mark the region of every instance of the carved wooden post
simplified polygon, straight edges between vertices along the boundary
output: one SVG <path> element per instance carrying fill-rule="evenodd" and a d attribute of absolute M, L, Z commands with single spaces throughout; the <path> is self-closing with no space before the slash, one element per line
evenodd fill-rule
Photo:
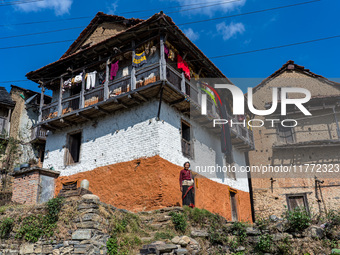
<path fill-rule="evenodd" d="M 182 70 L 181 77 L 181 91 L 185 94 L 186 93 L 185 78 L 184 72 Z"/>
<path fill-rule="evenodd" d="M 160 38 L 160 79 L 162 80 L 166 80 L 167 77 L 166 72 L 166 64 L 164 48 L 164 35 L 161 35 Z"/>
<path fill-rule="evenodd" d="M 41 95 L 39 108 L 39 112 L 38 123 L 42 121 L 42 110 L 44 103 L 44 94 L 45 90 L 44 83 L 41 86 Z"/>
<path fill-rule="evenodd" d="M 136 88 L 136 81 L 135 68 L 136 67 L 132 66 L 131 77 L 131 90 L 135 90 Z M 135 56 L 135 43 L 136 42 L 132 41 L 132 61 L 134 60 Z"/>
<path fill-rule="evenodd" d="M 108 58 L 106 62 L 106 74 L 104 86 L 104 101 L 106 101 L 109 97 L 109 89 L 108 87 L 110 75 L 109 77 L 109 68 L 110 58 Z"/>
<path fill-rule="evenodd" d="M 59 97 L 58 100 L 58 116 L 59 118 L 62 114 L 62 101 L 63 85 L 63 76 L 61 76 L 60 79 Z"/>
<path fill-rule="evenodd" d="M 85 102 L 85 75 L 86 77 L 85 71 L 87 70 L 83 69 L 83 76 L 81 88 L 80 97 L 80 103 L 79 107 L 80 109 L 84 108 Z"/>

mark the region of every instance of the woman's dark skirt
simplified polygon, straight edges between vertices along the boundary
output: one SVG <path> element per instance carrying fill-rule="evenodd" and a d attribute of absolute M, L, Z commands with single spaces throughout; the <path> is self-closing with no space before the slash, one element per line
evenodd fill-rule
<path fill-rule="evenodd" d="M 193 186 L 183 185 L 182 188 L 183 188 L 182 193 L 182 204 L 183 206 L 186 205 L 193 208 L 195 207 L 194 196 L 194 188 Z"/>

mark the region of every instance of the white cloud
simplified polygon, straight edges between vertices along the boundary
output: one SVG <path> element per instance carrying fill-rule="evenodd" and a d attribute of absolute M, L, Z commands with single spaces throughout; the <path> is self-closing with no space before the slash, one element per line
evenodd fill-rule
<path fill-rule="evenodd" d="M 243 34 L 243 33 L 245 30 L 243 23 L 234 23 L 232 22 L 228 25 L 227 26 L 225 22 L 223 22 L 216 25 L 217 32 L 223 35 L 223 40 L 227 40 L 237 35 L 238 34 Z"/>
<path fill-rule="evenodd" d="M 191 41 L 195 41 L 195 40 L 199 39 L 199 34 L 198 32 L 194 32 L 192 28 L 187 28 L 189 29 L 184 29 L 183 31 L 186 35 Z"/>
<path fill-rule="evenodd" d="M 118 6 L 118 0 L 112 3 L 111 4 L 108 9 L 108 14 L 112 14 L 110 15 L 116 14 L 116 13 Z"/>
<path fill-rule="evenodd" d="M 180 9 L 183 10 L 182 14 L 184 15 L 191 14 L 204 14 L 209 16 L 213 16 L 216 12 L 220 12 L 225 13 L 235 10 L 237 8 L 244 6 L 246 2 L 246 0 L 230 0 L 222 1 L 210 0 L 205 2 L 201 0 L 172 0 L 178 2 L 180 6 L 184 6 Z"/>
<path fill-rule="evenodd" d="M 70 11 L 73 0 L 46 0 L 42 1 L 39 1 L 30 3 L 20 4 L 15 7 L 17 9 L 26 12 L 37 12 L 42 10 L 49 9 L 54 10 L 56 15 L 62 15 L 69 12 Z"/>

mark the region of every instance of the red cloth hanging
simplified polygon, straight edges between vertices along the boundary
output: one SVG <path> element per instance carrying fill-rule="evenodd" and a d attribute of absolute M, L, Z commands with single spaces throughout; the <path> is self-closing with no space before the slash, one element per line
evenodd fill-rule
<path fill-rule="evenodd" d="M 190 76 L 190 72 L 188 64 L 184 61 L 180 55 L 178 53 L 177 58 L 177 68 L 182 70 L 184 73 L 185 76 L 189 81 L 191 77 Z"/>

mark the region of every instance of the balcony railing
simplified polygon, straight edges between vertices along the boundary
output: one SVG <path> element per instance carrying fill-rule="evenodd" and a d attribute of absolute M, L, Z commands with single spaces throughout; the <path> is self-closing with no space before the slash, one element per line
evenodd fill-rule
<path fill-rule="evenodd" d="M 89 107 L 105 100 L 105 86 L 101 86 L 85 92 L 82 100 L 82 94 L 62 99 L 61 104 L 62 113 L 58 113 L 58 102 L 55 102 L 42 108 L 42 121 L 58 117 L 76 110 Z M 185 78 L 183 74 L 179 72 L 168 64 L 166 66 L 166 78 L 169 83 L 178 90 L 190 98 L 191 103 L 199 107 L 201 103 L 200 94 L 200 89 L 195 83 L 194 78 L 190 81 Z M 158 63 L 139 69 L 135 75 L 135 83 L 134 88 L 138 89 L 149 84 L 154 83 L 160 80 L 160 66 Z M 133 89 L 131 75 L 129 75 L 109 82 L 107 86 L 108 90 L 107 99 L 129 92 Z M 235 137 L 236 136 L 238 140 L 252 146 L 253 148 L 253 135 L 251 129 L 237 125 L 230 128 Z M 207 111 L 209 116 L 213 118 L 219 118 L 214 102 L 208 97 L 207 100 Z M 190 143 L 185 145 L 182 141 L 183 148 L 189 149 L 189 151 L 184 152 L 188 154 L 190 150 Z M 236 121 L 232 116 L 228 116 L 229 119 Z"/>
<path fill-rule="evenodd" d="M 84 106 L 82 107 L 81 103 L 81 99 L 82 95 L 80 94 L 65 98 L 63 98 L 61 102 L 61 107 L 62 111 L 59 115 L 58 110 L 58 102 L 55 102 L 43 107 L 42 110 L 42 121 L 54 118 L 60 115 L 61 116 L 63 115 L 79 109 L 88 107 L 103 101 L 105 100 L 104 95 L 104 86 L 100 86 L 84 93 Z M 159 64 L 155 64 L 139 69 L 136 73 L 136 88 L 139 88 L 155 82 L 159 80 Z M 108 87 L 108 98 L 120 95 L 130 91 L 132 89 L 131 82 L 131 77 L 130 75 L 109 82 Z"/>
<path fill-rule="evenodd" d="M 8 118 L 0 117 L 0 138 L 4 138 L 8 137 L 9 129 L 8 131 L 9 124 L 8 120 L 6 119 Z"/>
<path fill-rule="evenodd" d="M 47 130 L 39 126 L 36 127 L 32 129 L 31 139 L 32 141 L 41 140 L 46 140 Z"/>

